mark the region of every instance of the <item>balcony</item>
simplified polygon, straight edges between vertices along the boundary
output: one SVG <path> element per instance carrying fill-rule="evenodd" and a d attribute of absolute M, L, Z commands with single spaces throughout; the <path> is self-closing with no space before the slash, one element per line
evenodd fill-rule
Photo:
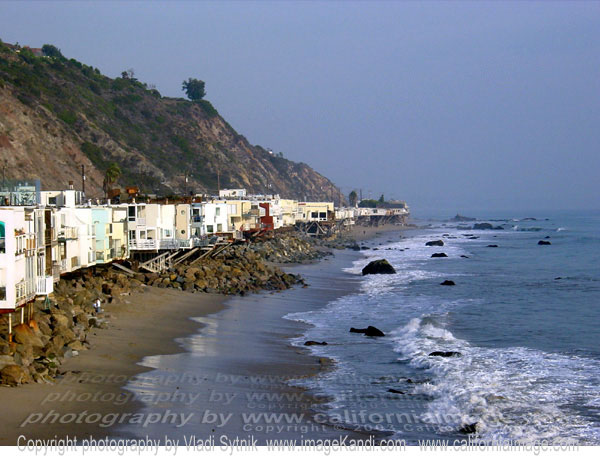
<path fill-rule="evenodd" d="M 145 239 L 141 240 L 129 240 L 129 249 L 132 250 L 154 250 L 154 251 L 158 250 L 158 241 L 151 239 Z"/>
<path fill-rule="evenodd" d="M 31 300 L 35 297 L 36 291 L 36 282 L 32 279 L 26 279 L 28 280 L 23 280 L 15 285 L 16 294 L 15 302 L 15 306 L 19 306 Z"/>
<path fill-rule="evenodd" d="M 53 276 L 44 276 L 37 278 L 37 295 L 50 295 L 53 291 L 53 287 L 54 281 Z"/>
<path fill-rule="evenodd" d="M 78 238 L 78 229 L 75 227 L 65 227 L 59 231 L 58 234 L 58 240 L 61 241 L 74 240 Z"/>

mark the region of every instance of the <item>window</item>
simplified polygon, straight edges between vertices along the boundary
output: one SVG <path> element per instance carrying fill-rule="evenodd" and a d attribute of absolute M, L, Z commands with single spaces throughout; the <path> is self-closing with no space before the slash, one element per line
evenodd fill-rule
<path fill-rule="evenodd" d="M 136 231 L 129 231 L 129 240 L 134 240 L 136 239 L 135 232 Z"/>
<path fill-rule="evenodd" d="M 181 230 L 181 235 L 185 235 L 185 230 Z"/>
<path fill-rule="evenodd" d="M 209 233 L 213 233 L 213 225 L 207 225 L 207 232 Z"/>
<path fill-rule="evenodd" d="M 136 207 L 134 206 L 129 206 L 128 209 L 128 220 L 131 221 L 135 221 L 136 219 Z"/>
<path fill-rule="evenodd" d="M 318 218 L 318 212 L 311 212 L 311 218 Z"/>
<path fill-rule="evenodd" d="M 215 211 L 215 215 L 218 216 L 220 215 L 220 207 L 216 207 Z"/>
<path fill-rule="evenodd" d="M 325 219 L 326 219 L 327 215 L 327 213 L 325 212 L 320 212 L 319 215 L 320 218 Z"/>
<path fill-rule="evenodd" d="M 220 223 L 218 224 L 217 225 L 217 232 L 222 232 L 222 224 Z"/>

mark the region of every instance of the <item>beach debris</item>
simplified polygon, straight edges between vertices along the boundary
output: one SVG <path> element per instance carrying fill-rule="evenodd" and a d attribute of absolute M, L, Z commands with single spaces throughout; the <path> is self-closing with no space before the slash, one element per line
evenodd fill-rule
<path fill-rule="evenodd" d="M 386 259 L 382 259 L 372 261 L 366 266 L 362 270 L 362 275 L 375 274 L 394 274 L 397 272 L 393 267 Z"/>
<path fill-rule="evenodd" d="M 359 329 L 351 327 L 349 332 L 354 333 L 361 333 L 366 335 L 364 336 L 377 337 L 384 337 L 385 335 L 382 331 L 377 328 L 373 326 L 368 326 L 367 328 L 363 328 Z"/>
<path fill-rule="evenodd" d="M 434 241 L 430 241 L 426 242 L 425 246 L 444 246 L 444 244 L 443 240 L 436 240 Z"/>

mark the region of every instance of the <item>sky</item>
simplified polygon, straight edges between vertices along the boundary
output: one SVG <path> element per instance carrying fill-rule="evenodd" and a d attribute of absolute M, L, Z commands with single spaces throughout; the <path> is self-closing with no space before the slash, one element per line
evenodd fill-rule
<path fill-rule="evenodd" d="M 0 0 L 0 40 L 38 47 L 48 42 L 60 48 L 64 55 L 94 66 L 112 78 L 133 67 L 137 78 L 156 87 L 165 96 L 182 97 L 181 82 L 191 76 L 206 81 L 207 97 L 229 123 L 252 143 L 281 152 L 290 160 L 306 162 L 345 191 L 362 189 L 363 196 L 405 199 L 414 211 L 432 209 L 469 214 L 469 210 L 586 209 L 600 207 L 600 2 L 362 2 L 278 1 L 270 2 L 120 1 L 15 2 Z"/>

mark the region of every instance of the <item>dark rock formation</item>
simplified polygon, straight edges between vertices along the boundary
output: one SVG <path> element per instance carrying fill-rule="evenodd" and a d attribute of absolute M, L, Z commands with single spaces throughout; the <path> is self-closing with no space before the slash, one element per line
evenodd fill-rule
<path fill-rule="evenodd" d="M 460 357 L 461 353 L 460 352 L 452 351 L 434 351 L 429 354 L 429 356 L 448 357 Z"/>
<path fill-rule="evenodd" d="M 486 246 L 489 248 L 498 248 L 498 245 L 494 244 L 491 244 Z"/>
<path fill-rule="evenodd" d="M 459 430 L 460 433 L 465 434 L 475 434 L 477 431 L 477 423 L 475 423 L 471 424 L 463 425 Z"/>
<path fill-rule="evenodd" d="M 307 341 L 303 344 L 306 346 L 310 346 L 317 345 L 323 346 L 328 345 L 327 342 L 323 341 L 323 342 L 314 341 L 310 340 L 312 341 Z"/>
<path fill-rule="evenodd" d="M 384 259 L 379 259 L 381 260 L 376 260 L 371 262 L 366 266 L 362 270 L 362 275 L 375 274 L 395 274 L 396 272 L 392 265 L 388 261 Z"/>
<path fill-rule="evenodd" d="M 384 337 L 385 335 L 382 331 L 377 328 L 373 326 L 367 326 L 369 327 L 360 329 L 355 328 L 351 328 L 350 331 L 352 333 L 361 333 L 367 335 L 365 336 L 378 337 Z"/>
<path fill-rule="evenodd" d="M 387 392 L 397 394 L 404 394 L 404 392 L 402 391 L 390 388 Z"/>
<path fill-rule="evenodd" d="M 538 241 L 538 245 L 551 245 L 551 242 L 543 240 L 539 240 L 541 241 Z"/>
<path fill-rule="evenodd" d="M 441 258 L 448 257 L 447 254 L 443 253 L 435 253 L 431 255 L 431 258 Z"/>
<path fill-rule="evenodd" d="M 446 286 L 454 286 L 455 284 L 455 282 L 451 280 L 446 280 L 439 284 Z"/>
<path fill-rule="evenodd" d="M 444 246 L 444 242 L 441 240 L 435 240 L 437 241 L 432 241 L 426 242 L 425 246 Z"/>
<path fill-rule="evenodd" d="M 490 223 L 476 223 L 473 225 L 473 229 L 476 230 L 490 230 L 494 229 L 494 226 Z"/>

